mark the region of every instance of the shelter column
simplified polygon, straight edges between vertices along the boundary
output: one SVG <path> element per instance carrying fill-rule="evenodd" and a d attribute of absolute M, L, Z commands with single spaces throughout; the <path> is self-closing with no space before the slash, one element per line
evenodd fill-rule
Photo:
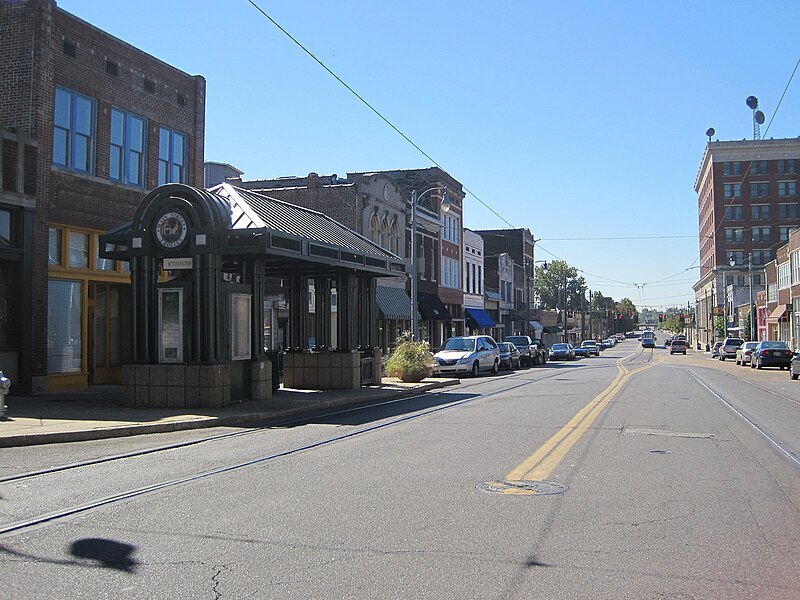
<path fill-rule="evenodd" d="M 354 348 L 357 339 L 356 334 L 356 328 L 358 320 L 357 309 L 355 298 L 356 284 L 355 277 L 351 274 L 338 275 L 337 282 L 337 300 L 338 304 L 337 309 L 339 317 L 337 321 L 337 327 L 339 344 L 338 345 L 340 350 L 348 351 Z"/>
<path fill-rule="evenodd" d="M 314 279 L 315 301 L 315 314 L 314 318 L 315 328 L 315 347 L 322 349 L 329 349 L 331 345 L 331 286 L 330 278 L 325 277 L 318 277 Z"/>
<path fill-rule="evenodd" d="M 289 305 L 289 321 L 288 325 L 289 333 L 288 340 L 291 349 L 297 350 L 306 348 L 308 340 L 308 327 L 307 323 L 308 303 L 308 281 L 306 276 L 296 276 L 289 279 L 290 292 Z"/>

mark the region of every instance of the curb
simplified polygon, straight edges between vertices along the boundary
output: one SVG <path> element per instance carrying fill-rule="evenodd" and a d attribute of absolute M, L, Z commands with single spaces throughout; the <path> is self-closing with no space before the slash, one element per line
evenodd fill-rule
<path fill-rule="evenodd" d="M 0 436 L 0 448 L 4 448 L 105 439 L 156 433 L 165 433 L 224 426 L 236 426 L 254 422 L 286 418 L 314 412 L 323 409 L 344 406 L 355 406 L 367 405 L 385 400 L 406 398 L 437 389 L 461 384 L 457 378 L 448 380 L 427 382 L 412 388 L 368 394 L 358 398 L 344 398 L 324 401 L 311 405 L 267 412 L 203 417 L 161 423 L 126 425 L 69 431 L 24 434 Z"/>

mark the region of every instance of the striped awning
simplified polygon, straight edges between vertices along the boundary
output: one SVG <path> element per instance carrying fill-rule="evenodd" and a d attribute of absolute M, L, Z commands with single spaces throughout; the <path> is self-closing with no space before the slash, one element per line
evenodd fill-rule
<path fill-rule="evenodd" d="M 781 304 L 776 307 L 769 315 L 766 320 L 771 323 L 778 323 L 790 307 L 786 305 Z"/>
<path fill-rule="evenodd" d="M 421 292 L 418 295 L 418 306 L 419 312 L 423 320 L 429 320 L 452 321 L 452 316 L 444 304 L 436 294 Z"/>
<path fill-rule="evenodd" d="M 411 303 L 410 298 L 404 289 L 379 285 L 376 288 L 376 299 L 379 311 L 379 316 L 381 319 L 404 320 L 411 320 Z"/>

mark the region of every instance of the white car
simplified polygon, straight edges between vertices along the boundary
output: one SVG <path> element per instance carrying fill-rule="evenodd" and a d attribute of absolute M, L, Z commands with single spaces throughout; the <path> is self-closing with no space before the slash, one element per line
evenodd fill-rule
<path fill-rule="evenodd" d="M 434 375 L 468 375 L 477 376 L 482 371 L 489 371 L 493 374 L 497 373 L 499 368 L 500 352 L 497 344 L 491 336 L 486 335 L 466 336 L 449 338 L 438 352 L 434 353 Z"/>

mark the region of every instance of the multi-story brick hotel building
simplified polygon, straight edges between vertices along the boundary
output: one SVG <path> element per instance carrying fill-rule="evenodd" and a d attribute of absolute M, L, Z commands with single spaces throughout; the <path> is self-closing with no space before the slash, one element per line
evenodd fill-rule
<path fill-rule="evenodd" d="M 710 344 L 714 337 L 712 321 L 714 315 L 734 314 L 733 308 L 749 302 L 750 292 L 749 281 L 752 276 L 754 301 L 765 282 L 764 266 L 777 258 L 776 250 L 787 243 L 790 233 L 800 227 L 800 210 L 798 206 L 798 164 L 800 160 L 800 138 L 708 142 L 695 183 L 695 190 L 698 195 L 700 267 L 699 279 L 694 286 L 697 314 L 698 341 Z M 740 333 L 729 316 L 728 327 L 732 336 Z M 745 337 L 749 337 L 745 331 L 740 332 Z"/>
<path fill-rule="evenodd" d="M 0 162 L 0 368 L 14 381 L 14 394 L 83 387 L 89 384 L 120 381 L 120 367 L 129 355 L 129 335 L 119 316 L 127 313 L 129 274 L 126 263 L 99 258 L 98 235 L 131 220 L 138 203 L 150 189 L 167 182 L 180 182 L 199 187 L 203 186 L 205 79 L 185 73 L 59 9 L 53 0 L 0 0 Z"/>

